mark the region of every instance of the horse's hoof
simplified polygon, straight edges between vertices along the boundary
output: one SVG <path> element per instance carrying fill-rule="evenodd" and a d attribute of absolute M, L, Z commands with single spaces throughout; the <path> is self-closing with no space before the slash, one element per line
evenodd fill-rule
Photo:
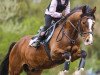
<path fill-rule="evenodd" d="M 68 71 L 66 70 L 62 71 L 60 71 L 58 75 L 67 75 L 68 73 Z"/>
<path fill-rule="evenodd" d="M 79 69 L 81 70 L 77 70 L 72 74 L 75 75 L 85 75 L 81 73 L 85 72 L 84 71 L 84 68 Z"/>

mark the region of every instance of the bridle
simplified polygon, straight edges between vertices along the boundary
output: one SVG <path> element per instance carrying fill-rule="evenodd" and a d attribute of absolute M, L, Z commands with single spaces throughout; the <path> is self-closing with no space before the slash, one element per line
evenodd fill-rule
<path fill-rule="evenodd" d="M 93 32 L 91 31 L 92 32 L 88 31 L 90 32 L 84 32 L 83 33 L 81 24 L 82 18 L 80 18 L 77 23 L 77 27 L 78 26 L 77 28 L 70 20 L 67 20 L 67 23 L 68 21 L 73 28 L 74 28 L 74 33 L 76 30 L 78 34 L 79 33 L 81 36 L 85 34 L 92 34 L 93 36 Z M 59 33 L 56 39 L 57 42 L 61 41 L 64 35 L 69 39 L 72 44 L 75 44 L 75 42 L 77 39 L 74 40 L 73 38 L 69 37 L 67 32 L 65 31 L 64 30 L 64 26 L 66 22 L 66 21 L 65 21 L 62 26 L 60 31 L 59 32 Z M 62 36 L 58 41 L 58 38 L 61 32 L 62 32 Z M 74 37 L 77 35 L 75 34 L 76 35 L 72 37 Z"/>
<path fill-rule="evenodd" d="M 93 31 L 83 32 L 82 29 L 81 23 L 82 19 L 82 17 L 78 22 L 78 31 L 79 29 L 78 33 L 79 32 L 81 36 L 85 34 L 92 34 L 93 36 Z M 88 17 L 88 19 L 93 19 L 90 17 Z"/>

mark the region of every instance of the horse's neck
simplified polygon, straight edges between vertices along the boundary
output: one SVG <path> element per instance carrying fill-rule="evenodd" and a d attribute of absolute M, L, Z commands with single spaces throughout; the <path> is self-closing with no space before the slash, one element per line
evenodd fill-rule
<path fill-rule="evenodd" d="M 77 31 L 78 30 L 78 23 L 80 19 L 81 12 L 77 12 L 71 15 L 67 20 L 64 28 L 65 28 L 65 30 L 67 30 L 69 37 L 72 37 L 72 39 L 75 38 L 75 37 L 78 38 L 78 32 Z M 73 26 L 75 26 L 75 28 Z M 77 28 L 75 29 L 75 28 Z M 77 29 L 77 30 L 76 29 Z"/>

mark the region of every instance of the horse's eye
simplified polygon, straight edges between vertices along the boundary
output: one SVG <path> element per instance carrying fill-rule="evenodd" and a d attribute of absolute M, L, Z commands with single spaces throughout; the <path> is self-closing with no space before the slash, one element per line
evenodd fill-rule
<path fill-rule="evenodd" d="M 92 26 L 93 30 L 94 28 L 94 23 Z"/>

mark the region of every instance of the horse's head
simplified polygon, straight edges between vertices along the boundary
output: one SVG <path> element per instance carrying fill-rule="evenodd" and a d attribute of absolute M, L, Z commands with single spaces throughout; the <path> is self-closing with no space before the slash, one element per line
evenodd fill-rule
<path fill-rule="evenodd" d="M 80 22 L 79 26 L 80 25 L 79 27 L 80 31 L 81 34 L 85 45 L 91 45 L 93 42 L 93 29 L 95 21 L 95 17 L 94 14 L 96 10 L 96 7 L 93 8 L 95 9 L 92 9 L 88 6 L 83 6 L 82 11 L 82 13 Z"/>

